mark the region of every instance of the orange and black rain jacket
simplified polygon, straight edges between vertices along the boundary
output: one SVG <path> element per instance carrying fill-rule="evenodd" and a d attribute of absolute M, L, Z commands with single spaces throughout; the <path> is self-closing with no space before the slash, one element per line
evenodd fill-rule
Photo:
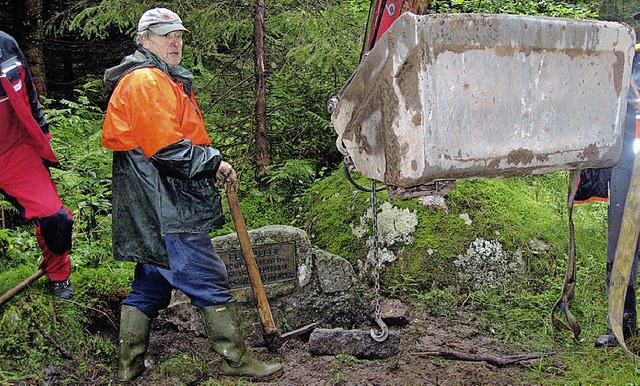
<path fill-rule="evenodd" d="M 165 62 L 141 46 L 135 53 L 125 58 L 121 64 L 105 71 L 105 83 L 113 89 L 103 126 L 102 145 L 113 152 L 112 223 L 114 257 L 118 260 L 138 262 L 168 268 L 168 260 L 162 237 L 169 233 L 207 232 L 222 225 L 222 212 L 219 192 L 215 187 L 215 176 L 222 159 L 220 152 L 211 146 L 200 111 L 191 88 L 193 76 L 183 67 L 168 68 Z"/>

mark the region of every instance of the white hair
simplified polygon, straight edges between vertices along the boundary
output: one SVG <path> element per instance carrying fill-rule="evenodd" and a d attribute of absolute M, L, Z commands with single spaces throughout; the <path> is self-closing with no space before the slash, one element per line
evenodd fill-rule
<path fill-rule="evenodd" d="M 154 33 L 149 30 L 145 30 L 145 31 L 137 33 L 135 39 L 136 44 L 141 45 L 142 43 L 142 38 L 148 39 L 150 35 L 151 35 Z"/>

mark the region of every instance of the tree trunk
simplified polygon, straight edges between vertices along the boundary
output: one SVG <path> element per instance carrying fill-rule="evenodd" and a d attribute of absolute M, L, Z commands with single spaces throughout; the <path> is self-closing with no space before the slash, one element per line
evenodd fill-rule
<path fill-rule="evenodd" d="M 264 178 L 266 167 L 270 161 L 268 149 L 266 118 L 266 85 L 265 62 L 265 54 L 264 43 L 265 39 L 264 28 L 264 0 L 256 0 L 256 5 L 254 25 L 254 46 L 256 86 L 255 91 L 255 111 L 254 109 L 256 127 L 255 138 L 256 153 L 255 156 L 255 177 L 260 189 L 265 190 L 268 186 Z"/>
<path fill-rule="evenodd" d="M 21 48 L 27 59 L 34 83 L 38 93 L 42 98 L 46 93 L 46 81 L 44 64 L 43 43 L 43 15 L 43 0 L 24 0 L 24 7 L 25 17 L 22 23 L 22 31 L 24 31 L 24 39 Z"/>
<path fill-rule="evenodd" d="M 402 4 L 401 12 L 409 11 L 415 14 L 424 15 L 428 14 L 428 11 L 430 0 L 405 0 Z"/>

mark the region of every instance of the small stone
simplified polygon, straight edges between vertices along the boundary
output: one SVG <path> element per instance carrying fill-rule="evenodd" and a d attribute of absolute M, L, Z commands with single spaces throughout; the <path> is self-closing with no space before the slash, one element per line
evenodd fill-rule
<path fill-rule="evenodd" d="M 318 278 L 321 289 L 324 293 L 332 293 L 348 291 L 356 281 L 354 269 L 348 261 L 341 257 L 319 249 L 314 249 L 315 262 L 317 270 Z"/>
<path fill-rule="evenodd" d="M 446 201 L 444 197 L 439 195 L 428 195 L 426 196 L 422 196 L 418 198 L 419 202 L 427 209 L 435 208 L 439 208 L 444 210 L 445 214 L 449 215 L 448 205 L 447 207 Z"/>
<path fill-rule="evenodd" d="M 381 316 L 383 320 L 387 325 L 392 326 L 405 326 L 409 324 L 410 320 L 410 315 L 411 307 L 397 299 L 381 299 Z"/>

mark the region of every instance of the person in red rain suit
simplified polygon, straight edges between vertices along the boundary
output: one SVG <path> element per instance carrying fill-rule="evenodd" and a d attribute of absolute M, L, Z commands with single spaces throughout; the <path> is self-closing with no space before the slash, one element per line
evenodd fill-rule
<path fill-rule="evenodd" d="M 27 63 L 23 54 L 14 38 L 4 32 L 0 31 L 0 136 L 0 191 L 11 204 L 15 206 L 23 217 L 34 223 L 38 242 L 44 256 L 39 268 L 45 271 L 51 282 L 53 291 L 56 296 L 66 299 L 73 298 L 73 288 L 69 280 L 70 272 L 70 261 L 68 256 L 72 245 L 71 239 L 73 220 L 71 212 L 63 206 L 55 185 L 50 176 L 49 167 L 60 166 L 49 143 L 51 137 L 48 124 L 43 114 Z"/>

